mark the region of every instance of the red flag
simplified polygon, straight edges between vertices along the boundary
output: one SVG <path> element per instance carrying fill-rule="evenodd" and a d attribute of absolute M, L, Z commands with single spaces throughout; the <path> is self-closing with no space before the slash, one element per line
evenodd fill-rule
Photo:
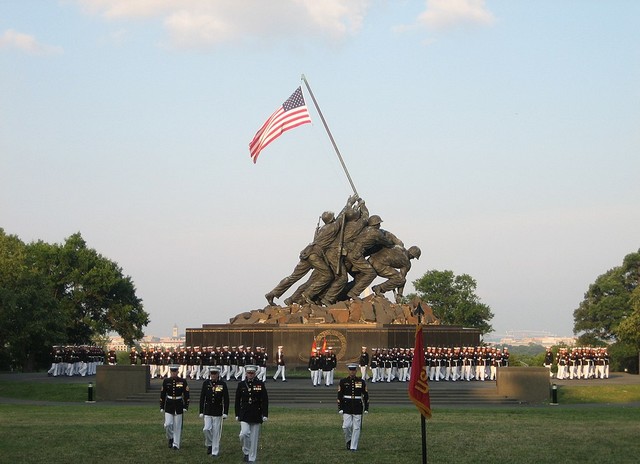
<path fill-rule="evenodd" d="M 326 337 L 323 338 L 322 353 L 325 354 L 326 354 L 327 346 Z"/>
<path fill-rule="evenodd" d="M 317 351 L 317 347 L 315 338 L 314 338 L 311 349 L 311 354 L 313 354 Z"/>
<path fill-rule="evenodd" d="M 311 123 L 311 119 L 305 103 L 301 88 L 299 86 L 294 93 L 272 114 L 258 131 L 249 145 L 250 155 L 255 164 L 259 153 L 274 140 L 284 132 L 306 123 Z"/>
<path fill-rule="evenodd" d="M 430 398 L 429 394 L 428 377 L 425 366 L 424 355 L 423 332 L 421 324 L 416 327 L 416 335 L 414 353 L 411 369 L 409 388 L 409 396 L 411 400 L 425 418 L 431 418 Z"/>

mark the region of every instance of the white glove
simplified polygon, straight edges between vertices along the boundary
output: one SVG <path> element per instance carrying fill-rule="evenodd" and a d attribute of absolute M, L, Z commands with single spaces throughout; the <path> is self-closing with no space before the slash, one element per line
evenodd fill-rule
<path fill-rule="evenodd" d="M 364 414 L 368 414 L 369 412 L 370 411 L 366 410 L 365 409 Z"/>
<path fill-rule="evenodd" d="M 268 419 L 268 417 L 264 416 L 262 418 L 263 422 L 266 422 Z"/>
<path fill-rule="evenodd" d="M 189 409 L 185 408 L 183 410 L 184 413 L 188 412 L 188 410 Z"/>
<path fill-rule="evenodd" d="M 344 413 L 343 410 L 339 410 L 338 413 L 342 415 Z"/>
<path fill-rule="evenodd" d="M 236 421 L 239 421 L 239 417 L 237 415 L 235 418 Z"/>
<path fill-rule="evenodd" d="M 161 408 L 160 411 L 162 413 L 164 413 L 164 409 Z"/>
<path fill-rule="evenodd" d="M 228 415 L 227 414 L 223 414 L 222 417 L 222 419 L 227 419 L 228 417 Z"/>
<path fill-rule="evenodd" d="M 199 416 L 199 418 L 203 418 L 204 416 L 204 414 L 200 413 Z"/>

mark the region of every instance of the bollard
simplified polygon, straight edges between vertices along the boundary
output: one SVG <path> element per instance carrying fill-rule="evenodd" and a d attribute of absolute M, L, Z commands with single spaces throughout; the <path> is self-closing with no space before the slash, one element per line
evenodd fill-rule
<path fill-rule="evenodd" d="M 88 398 L 87 403 L 93 403 L 95 402 L 93 398 L 94 396 L 94 388 L 92 382 L 89 382 L 88 387 Z"/>
<path fill-rule="evenodd" d="M 550 405 L 558 405 L 558 401 L 557 397 L 558 389 L 556 384 L 554 383 L 551 388 L 551 395 L 552 397 Z"/>

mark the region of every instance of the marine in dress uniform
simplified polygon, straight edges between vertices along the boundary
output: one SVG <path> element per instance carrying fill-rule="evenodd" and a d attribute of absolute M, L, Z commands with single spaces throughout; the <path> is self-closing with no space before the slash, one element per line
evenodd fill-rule
<path fill-rule="evenodd" d="M 361 372 L 361 377 L 365 380 L 367 380 L 367 370 L 369 363 L 369 355 L 367 351 L 367 347 L 366 346 L 362 346 L 361 350 L 361 354 L 359 359 L 359 363 Z"/>
<path fill-rule="evenodd" d="M 362 423 L 362 415 L 368 413 L 369 405 L 369 401 L 366 381 L 361 378 L 356 377 L 356 371 L 358 366 L 355 364 L 348 364 L 349 376 L 340 380 L 337 399 L 339 412 L 342 415 L 343 421 L 342 427 L 344 434 L 347 449 L 351 451 L 357 451 Z"/>
<path fill-rule="evenodd" d="M 321 369 L 320 371 L 321 359 L 319 353 L 314 349 L 309 359 L 308 368 L 310 372 L 312 383 L 314 387 L 320 384 L 321 376 Z"/>
<path fill-rule="evenodd" d="M 188 410 L 189 402 L 189 388 L 186 380 L 182 378 L 178 377 L 178 366 L 170 366 L 170 377 L 163 380 L 160 402 L 161 412 L 164 412 L 164 426 L 169 447 L 177 451 L 180 447 L 183 413 Z"/>
<path fill-rule="evenodd" d="M 131 365 L 137 365 L 137 361 L 140 356 L 137 352 L 135 347 L 132 347 L 129 354 L 130 364 Z"/>
<path fill-rule="evenodd" d="M 227 385 L 220 377 L 220 366 L 212 366 L 210 369 L 210 377 L 203 382 L 200 398 L 199 411 L 199 416 L 204 419 L 203 431 L 208 454 L 218 456 L 220 449 L 220 443 L 223 421 L 228 417 L 229 405 L 229 395 Z"/>
<path fill-rule="evenodd" d="M 549 371 L 549 378 L 553 378 L 552 366 L 553 364 L 553 354 L 550 347 L 546 349 L 545 357 L 543 362 L 543 366 L 547 368 Z"/>
<path fill-rule="evenodd" d="M 235 410 L 236 420 L 240 422 L 241 427 L 239 437 L 241 444 L 245 462 L 255 462 L 257 454 L 258 442 L 262 423 L 268 420 L 268 395 L 264 383 L 256 378 L 257 365 L 245 365 L 245 380 L 240 381 L 237 387 L 235 399 Z"/>
<path fill-rule="evenodd" d="M 277 368 L 275 375 L 273 377 L 274 382 L 280 374 L 283 382 L 286 382 L 285 371 L 286 373 L 286 367 L 283 346 L 278 346 L 275 362 L 276 362 Z"/>

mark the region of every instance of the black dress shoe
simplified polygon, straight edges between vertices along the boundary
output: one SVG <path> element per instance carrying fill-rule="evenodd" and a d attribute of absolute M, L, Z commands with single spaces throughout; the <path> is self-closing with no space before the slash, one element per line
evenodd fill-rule
<path fill-rule="evenodd" d="M 249 462 L 249 455 L 247 454 L 245 454 L 243 460 L 245 462 Z"/>
<path fill-rule="evenodd" d="M 208 446 L 207 449 L 207 455 L 211 454 L 212 452 L 212 446 Z"/>
<path fill-rule="evenodd" d="M 169 439 L 168 442 L 168 448 L 172 448 L 173 444 L 173 439 Z"/>

